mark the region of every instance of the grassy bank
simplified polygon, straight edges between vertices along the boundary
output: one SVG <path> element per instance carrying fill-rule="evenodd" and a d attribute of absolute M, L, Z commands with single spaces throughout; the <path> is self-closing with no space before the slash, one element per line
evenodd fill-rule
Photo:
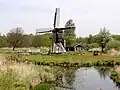
<path fill-rule="evenodd" d="M 92 53 L 89 53 L 81 55 L 79 54 L 68 54 L 52 55 L 31 55 L 25 56 L 18 54 L 13 55 L 12 53 L 12 56 L 8 56 L 8 60 L 9 58 L 8 62 L 10 60 L 15 61 L 20 63 L 21 62 L 29 64 L 32 63 L 36 65 L 40 65 L 55 66 L 74 67 L 84 67 L 88 66 L 86 67 L 93 66 L 109 66 L 120 65 L 120 57 L 117 57 L 111 56 L 107 54 L 105 54 L 97 56 L 93 56 Z"/>
<path fill-rule="evenodd" d="M 79 66 L 112 66 L 117 64 L 118 66 L 120 63 L 120 58 L 112 56 L 106 54 L 97 56 L 92 56 L 91 54 L 87 54 L 83 55 L 75 54 L 77 55 L 33 55 L 27 56 L 26 60 L 34 63 L 38 65 L 43 65 L 58 66 L 71 66 L 71 67 L 77 66 L 81 67 Z"/>
<path fill-rule="evenodd" d="M 25 89 L 22 90 L 28 90 L 25 88 L 29 88 L 30 86 L 30 81 L 33 80 L 35 80 L 36 83 L 39 79 L 40 83 L 41 81 L 43 82 L 39 85 L 35 87 L 35 90 L 40 90 L 42 88 L 46 88 L 46 90 L 49 88 L 53 87 L 54 85 L 45 82 L 51 81 L 55 81 L 55 77 L 52 68 L 48 67 L 47 67 L 48 66 L 62 66 L 59 68 L 61 69 L 61 67 L 83 67 L 98 66 L 111 66 L 120 65 L 120 59 L 118 56 L 117 58 L 109 55 L 105 54 L 101 56 L 92 56 L 92 54 L 91 53 L 82 55 L 77 54 L 55 55 L 37 55 L 23 56 L 19 54 L 10 55 L 6 60 L 7 61 L 6 66 L 3 64 L 2 64 L 3 66 L 1 67 L 10 67 L 14 72 L 16 76 L 16 72 L 17 72 L 17 76 L 24 77 L 22 76 L 27 76 L 21 79 L 24 80 L 15 85 L 20 86 L 22 86 L 19 88 L 23 88 L 23 85 Z M 11 78 L 9 74 L 9 72 L 7 75 L 4 80 L 9 80 L 12 81 L 12 80 L 6 78 Z M 1 80 L 0 78 L 1 81 L 3 77 L 2 76 L 6 76 L 1 74 Z M 46 65 L 46 67 L 42 67 L 42 65 Z M 60 70 L 56 68 L 57 72 Z M 19 78 L 17 78 L 17 81 L 19 81 Z M 26 83 L 20 83 L 24 81 Z M 4 83 L 2 83 L 5 88 Z M 4 72 L 6 69 L 2 71 Z M 113 76 L 115 75 L 113 72 Z M 117 78 L 116 76 L 115 78 Z M 5 81 L 7 82 L 9 81 Z M 26 82 L 27 80 L 27 84 Z M 33 82 L 34 85 L 34 81 Z M 118 80 L 117 82 L 119 82 Z M 47 88 L 46 86 L 47 84 Z M 16 81 L 16 78 L 15 79 Z M 14 85 L 13 86 L 14 88 Z M 9 89 L 9 86 L 8 87 Z"/>
<path fill-rule="evenodd" d="M 50 89 L 55 87 L 55 84 L 47 83 L 41 83 L 37 85 L 34 89 L 35 90 L 50 90 Z M 54 90 L 54 89 L 53 88 L 53 90 Z"/>
<path fill-rule="evenodd" d="M 120 87 L 120 76 L 116 70 L 116 68 L 112 68 L 114 69 L 112 70 L 110 78 L 116 83 L 116 86 Z"/>
<path fill-rule="evenodd" d="M 28 64 L 20 62 L 20 63 L 10 60 L 12 61 L 7 60 L 2 56 L 0 56 L 0 90 L 31 90 L 31 88 L 35 87 L 37 84 L 51 81 L 55 81 L 55 78 L 52 68 L 51 68 L 47 66 L 43 67 L 44 66 L 37 66 L 33 64 Z"/>

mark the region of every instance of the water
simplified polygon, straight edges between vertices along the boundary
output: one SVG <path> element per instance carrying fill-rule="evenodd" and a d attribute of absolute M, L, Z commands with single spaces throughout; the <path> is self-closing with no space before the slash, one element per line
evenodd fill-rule
<path fill-rule="evenodd" d="M 64 85 L 73 87 L 74 88 L 76 89 L 74 90 L 100 90 L 101 87 L 101 90 L 120 90 L 120 89 L 117 88 L 115 84 L 110 78 L 110 74 L 111 68 L 99 67 L 100 68 L 96 67 L 92 67 L 90 68 L 82 68 L 75 70 L 70 69 L 66 69 L 63 75 L 65 76 L 63 76 L 64 78 Z"/>
<path fill-rule="evenodd" d="M 88 69 L 81 68 L 83 69 L 78 69 L 75 74 L 76 78 L 75 76 L 75 82 L 73 83 L 73 87 L 77 89 L 75 90 L 99 90 L 100 87 L 102 90 L 120 90 L 120 89 L 118 89 L 114 83 L 110 78 L 109 75 L 110 75 L 109 72 L 106 76 L 102 75 L 104 76 L 100 75 L 100 73 L 94 68 L 86 68 Z"/>

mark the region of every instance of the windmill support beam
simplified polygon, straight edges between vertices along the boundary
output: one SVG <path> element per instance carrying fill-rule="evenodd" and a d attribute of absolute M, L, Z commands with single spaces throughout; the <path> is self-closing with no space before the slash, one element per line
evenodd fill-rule
<path fill-rule="evenodd" d="M 62 44 L 63 43 L 54 43 L 53 46 L 53 51 L 51 52 L 56 53 L 65 53 L 66 51 Z"/>

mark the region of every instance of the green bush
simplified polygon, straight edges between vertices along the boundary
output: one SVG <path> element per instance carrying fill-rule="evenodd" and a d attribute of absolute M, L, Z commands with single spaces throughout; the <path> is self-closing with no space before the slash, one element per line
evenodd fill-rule
<path fill-rule="evenodd" d="M 109 50 L 112 48 L 117 49 L 115 50 L 120 50 L 120 41 L 114 40 L 109 42 L 106 44 L 106 49 Z"/>
<path fill-rule="evenodd" d="M 51 90 L 49 89 L 55 87 L 51 84 L 43 83 L 44 84 L 40 84 L 35 87 L 34 90 Z"/>
<path fill-rule="evenodd" d="M 116 60 L 116 65 L 120 65 L 120 60 Z"/>
<path fill-rule="evenodd" d="M 90 49 L 93 48 L 98 48 L 99 46 L 99 44 L 97 43 L 90 43 L 92 44 L 88 44 L 88 46 Z"/>
<path fill-rule="evenodd" d="M 117 86 L 120 86 L 120 80 L 118 75 L 116 71 L 115 72 L 115 68 L 114 68 L 111 73 L 111 74 L 110 78 L 115 82 Z"/>
<path fill-rule="evenodd" d="M 87 67 L 91 67 L 93 65 L 92 62 L 85 62 L 85 64 L 84 62 L 82 66 Z"/>

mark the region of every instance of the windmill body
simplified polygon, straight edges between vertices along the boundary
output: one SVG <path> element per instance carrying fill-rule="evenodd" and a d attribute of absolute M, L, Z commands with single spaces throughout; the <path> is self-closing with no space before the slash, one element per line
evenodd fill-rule
<path fill-rule="evenodd" d="M 51 28 L 45 29 L 47 28 L 43 29 L 37 29 L 36 32 L 37 34 L 40 33 L 52 32 L 52 37 L 53 35 L 52 40 L 52 44 L 51 47 L 52 45 L 50 52 L 53 53 L 62 53 L 66 52 L 64 44 L 63 33 L 64 30 L 69 29 L 76 28 L 74 27 L 60 28 L 56 28 L 59 26 L 60 18 L 60 8 L 56 8 L 54 19 L 54 25 L 53 23 L 54 28 L 52 30 Z"/>

